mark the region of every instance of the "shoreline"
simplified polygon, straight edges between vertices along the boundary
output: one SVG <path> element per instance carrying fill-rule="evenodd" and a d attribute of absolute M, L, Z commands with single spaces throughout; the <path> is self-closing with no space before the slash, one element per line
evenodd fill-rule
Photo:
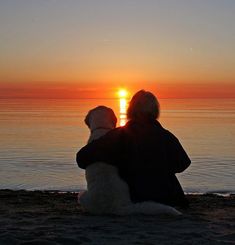
<path fill-rule="evenodd" d="M 3 191 L 11 191 L 18 192 L 16 191 L 34 192 L 42 192 L 55 193 L 53 192 L 60 193 L 78 193 L 82 191 L 85 191 L 86 189 L 47 189 L 33 189 L 15 188 L 5 187 L 7 188 L 1 188 L 0 186 L 0 192 Z M 200 195 L 198 196 L 205 195 L 215 195 L 227 197 L 225 196 L 231 196 L 235 195 L 235 189 L 234 191 L 220 190 L 212 190 L 210 191 L 204 191 L 206 192 L 200 191 L 184 191 L 184 194 L 188 196 L 195 195 Z"/>
<path fill-rule="evenodd" d="M 77 192 L 46 191 L 4 190 L 0 190 L 0 244 L 200 244 L 235 244 L 235 195 L 225 196 L 220 196 L 212 194 L 195 195 L 187 194 L 190 203 L 190 207 L 186 209 L 178 209 L 184 214 L 180 217 L 146 216 L 141 215 L 121 216 L 97 216 L 84 213 L 76 201 Z"/>

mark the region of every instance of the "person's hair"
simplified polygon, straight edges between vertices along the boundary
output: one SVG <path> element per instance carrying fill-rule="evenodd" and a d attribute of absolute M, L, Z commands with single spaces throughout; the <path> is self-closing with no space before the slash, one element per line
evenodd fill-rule
<path fill-rule="evenodd" d="M 151 121 L 155 120 L 159 117 L 160 111 L 160 105 L 156 97 L 150 92 L 144 90 L 140 90 L 133 96 L 129 104 L 129 106 L 127 110 L 127 117 L 129 120 L 142 121 Z"/>

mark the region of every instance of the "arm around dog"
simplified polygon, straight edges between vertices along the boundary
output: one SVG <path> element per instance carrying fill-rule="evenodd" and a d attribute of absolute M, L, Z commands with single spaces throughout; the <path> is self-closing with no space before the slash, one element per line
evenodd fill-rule
<path fill-rule="evenodd" d="M 102 137 L 98 139 L 93 141 L 82 148 L 77 152 L 76 159 L 78 166 L 83 169 L 86 169 L 86 167 L 95 162 L 102 161 L 107 163 L 110 164 L 117 165 L 115 164 L 120 152 L 120 148 L 121 144 L 120 145 L 121 137 L 121 128 L 117 128 L 112 130 Z"/>

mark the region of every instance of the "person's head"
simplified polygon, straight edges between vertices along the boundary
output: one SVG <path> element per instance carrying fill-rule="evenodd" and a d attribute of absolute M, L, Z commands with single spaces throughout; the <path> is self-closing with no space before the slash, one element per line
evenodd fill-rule
<path fill-rule="evenodd" d="M 156 97 L 150 92 L 144 90 L 140 90 L 133 96 L 129 104 L 129 106 L 127 112 L 127 117 L 129 120 L 142 121 L 151 121 L 155 120 L 159 117 L 160 111 L 160 106 L 158 101 Z"/>

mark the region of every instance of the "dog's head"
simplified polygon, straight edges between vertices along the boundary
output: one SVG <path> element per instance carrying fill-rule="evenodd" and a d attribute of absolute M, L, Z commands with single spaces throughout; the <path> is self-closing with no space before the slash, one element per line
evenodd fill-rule
<path fill-rule="evenodd" d="M 112 109 L 105 106 L 99 106 L 89 111 L 85 119 L 85 122 L 89 129 L 93 130 L 97 128 L 103 128 L 112 129 L 116 127 L 117 119 Z"/>

